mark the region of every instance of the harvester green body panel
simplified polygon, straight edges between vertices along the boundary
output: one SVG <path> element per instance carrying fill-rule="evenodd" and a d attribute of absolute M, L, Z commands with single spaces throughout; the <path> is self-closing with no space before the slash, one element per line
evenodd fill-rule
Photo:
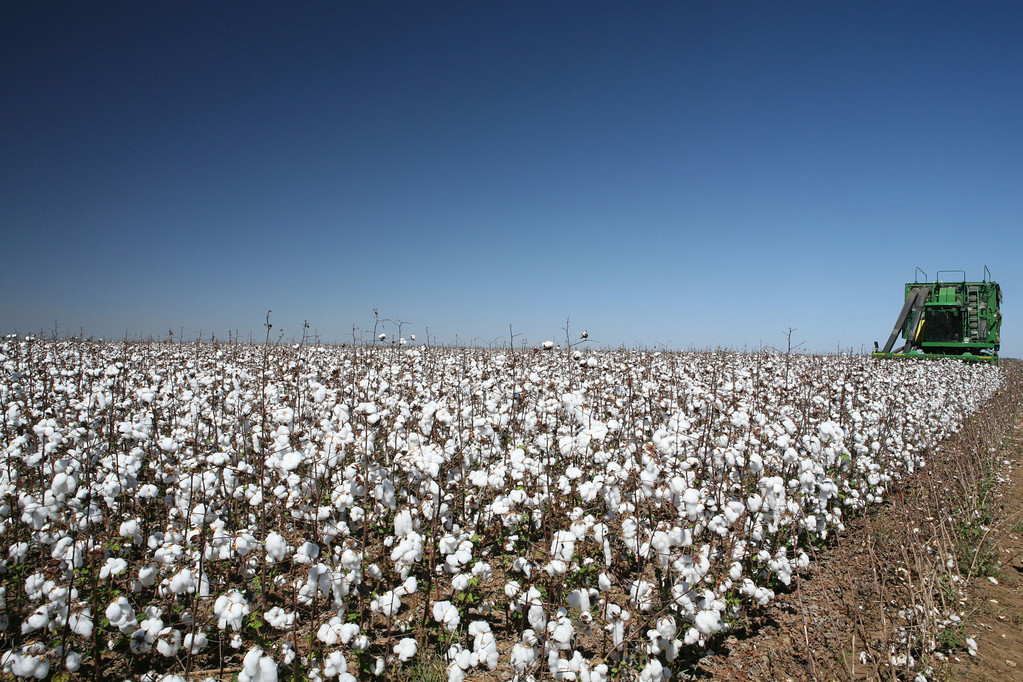
<path fill-rule="evenodd" d="M 1002 296 L 1000 286 L 995 281 L 966 281 L 964 271 L 939 271 L 938 281 L 932 283 L 915 281 L 905 285 L 905 303 L 890 337 L 884 348 L 879 350 L 876 343 L 873 357 L 892 358 L 953 357 L 971 361 L 997 362 L 1000 339 L 1001 312 L 1000 307 Z M 963 281 L 941 281 L 941 272 L 963 272 Z M 905 341 L 903 348 L 892 351 L 899 334 Z"/>

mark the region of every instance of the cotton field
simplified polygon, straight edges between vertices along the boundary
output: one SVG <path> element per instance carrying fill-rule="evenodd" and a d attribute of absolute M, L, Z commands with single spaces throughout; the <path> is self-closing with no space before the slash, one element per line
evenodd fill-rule
<path fill-rule="evenodd" d="M 449 679 L 667 679 L 678 663 L 715 640 L 751 605 L 769 603 L 809 561 L 807 550 L 840 530 L 849 516 L 884 500 L 887 489 L 926 464 L 935 444 L 952 433 L 1001 385 L 999 368 L 950 362 L 879 362 L 866 358 L 764 354 L 450 349 L 417 346 L 353 347 L 215 344 L 99 343 L 6 337 L 0 345 L 2 428 L 0 472 L 0 631 L 3 673 L 29 679 L 56 674 L 159 680 L 216 678 L 260 681 L 397 676 L 400 668 L 442 664 Z"/>

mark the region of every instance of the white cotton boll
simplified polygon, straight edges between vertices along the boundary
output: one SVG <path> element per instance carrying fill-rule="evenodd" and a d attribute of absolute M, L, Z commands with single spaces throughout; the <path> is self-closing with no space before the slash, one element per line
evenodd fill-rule
<path fill-rule="evenodd" d="M 394 528 L 394 535 L 399 538 L 407 536 L 413 529 L 413 521 L 411 511 L 406 508 L 395 515 Z"/>
<path fill-rule="evenodd" d="M 119 535 L 122 537 L 130 538 L 134 541 L 141 541 L 141 536 L 139 530 L 139 523 L 137 519 L 130 519 L 121 523 L 119 529 Z"/>
<path fill-rule="evenodd" d="M 545 565 L 545 569 L 548 574 L 552 576 L 557 575 L 565 575 L 568 571 L 568 565 L 565 561 L 559 560 L 555 560 Z"/>
<path fill-rule="evenodd" d="M 140 486 L 137 492 L 137 496 L 142 499 L 155 499 L 159 494 L 159 489 L 154 484 L 145 484 Z"/>
<path fill-rule="evenodd" d="M 320 553 L 320 549 L 317 544 L 310 542 L 304 542 L 297 549 L 294 556 L 294 561 L 300 564 L 311 565 Z"/>
<path fill-rule="evenodd" d="M 48 606 L 39 606 L 36 610 L 22 625 L 22 634 L 26 634 L 47 626 L 50 621 L 50 611 Z"/>
<path fill-rule="evenodd" d="M 552 640 L 557 643 L 558 649 L 568 649 L 575 632 L 574 626 L 572 622 L 566 615 L 555 620 L 550 621 L 547 625 L 547 629 L 550 634 Z"/>
<path fill-rule="evenodd" d="M 520 584 L 516 581 L 508 581 L 504 587 L 504 592 L 506 596 L 510 599 L 512 599 L 520 592 L 521 588 Z"/>
<path fill-rule="evenodd" d="M 543 631 L 545 624 L 545 619 L 544 610 L 542 606 L 538 604 L 533 604 L 527 612 L 527 620 L 533 630 Z"/>
<path fill-rule="evenodd" d="M 449 664 L 447 670 L 447 682 L 462 682 L 465 678 L 465 671 L 454 661 Z"/>
<path fill-rule="evenodd" d="M 105 611 L 105 615 L 112 626 L 118 628 L 124 634 L 128 634 L 136 629 L 137 622 L 135 619 L 135 613 L 133 607 L 124 596 L 118 598 L 108 606 Z"/>
<path fill-rule="evenodd" d="M 474 662 L 472 652 L 462 647 L 462 645 L 456 643 L 450 647 L 447 653 L 447 658 L 455 665 L 464 670 L 474 666 L 478 661 L 478 657 Z"/>
<path fill-rule="evenodd" d="M 341 618 L 337 616 L 332 616 L 328 622 L 323 624 L 318 628 L 316 638 L 328 646 L 334 646 L 341 637 L 343 623 Z"/>
<path fill-rule="evenodd" d="M 515 644 L 512 648 L 510 659 L 511 664 L 513 668 L 517 673 L 521 674 L 535 662 L 536 658 L 536 650 L 532 645 L 524 642 L 520 642 Z"/>
<path fill-rule="evenodd" d="M 645 612 L 652 610 L 654 602 L 653 584 L 642 580 L 637 580 L 631 584 L 629 593 L 631 602 Z"/>
<path fill-rule="evenodd" d="M 65 666 L 68 671 L 72 673 L 78 671 L 81 666 L 82 660 L 82 656 L 78 653 L 74 651 L 69 651 L 65 657 Z"/>
<path fill-rule="evenodd" d="M 264 619 L 272 628 L 285 630 L 289 629 L 293 626 L 296 618 L 296 614 L 286 612 L 283 608 L 275 606 L 264 613 Z"/>
<path fill-rule="evenodd" d="M 208 637 L 202 632 L 198 632 L 194 634 L 190 633 L 185 635 L 183 642 L 183 645 L 186 652 L 193 655 L 198 653 L 204 649 L 208 644 Z"/>
<path fill-rule="evenodd" d="M 279 468 L 286 473 L 296 470 L 303 463 L 304 457 L 303 453 L 300 451 L 290 450 L 281 457 Z"/>
<path fill-rule="evenodd" d="M 324 659 L 324 675 L 327 677 L 336 677 L 347 671 L 347 663 L 342 652 L 338 651 L 333 651 L 326 655 Z"/>
<path fill-rule="evenodd" d="M 671 616 L 667 616 L 657 620 L 656 631 L 660 637 L 667 640 L 671 640 L 675 638 L 677 630 L 675 619 Z"/>
<path fill-rule="evenodd" d="M 400 598 L 391 591 L 387 591 L 372 600 L 370 605 L 371 611 L 381 613 L 384 617 L 389 618 L 400 610 L 401 604 Z"/>
<path fill-rule="evenodd" d="M 19 542 L 12 545 L 9 549 L 9 555 L 13 562 L 17 563 L 23 560 L 29 549 L 29 546 L 27 542 Z"/>
<path fill-rule="evenodd" d="M 347 623 L 340 625 L 339 630 L 340 641 L 346 645 L 359 637 L 360 629 L 359 625 L 355 623 Z M 357 646 L 353 648 L 359 649 L 364 647 Z"/>
<path fill-rule="evenodd" d="M 748 497 L 746 506 L 750 513 L 759 513 L 763 506 L 763 499 L 761 495 L 754 493 Z"/>
<path fill-rule="evenodd" d="M 127 568 L 127 561 L 121 558 L 108 558 L 100 571 L 100 578 L 104 579 L 118 575 L 124 572 Z"/>
<path fill-rule="evenodd" d="M 416 655 L 418 648 L 417 641 L 413 638 L 403 638 L 392 649 L 393 653 L 398 656 L 399 660 L 404 663 L 412 659 Z"/>
<path fill-rule="evenodd" d="M 68 626 L 73 633 L 87 638 L 92 636 L 94 626 L 90 614 L 87 610 L 80 613 L 74 613 L 69 616 L 68 621 Z"/>
<path fill-rule="evenodd" d="M 194 591 L 195 586 L 195 582 L 193 574 L 189 569 L 183 569 L 172 577 L 169 584 L 170 591 L 174 594 L 183 594 Z"/>
<path fill-rule="evenodd" d="M 265 549 L 267 558 L 271 563 L 281 561 L 287 556 L 288 548 L 287 544 L 283 537 L 276 532 L 272 532 L 267 535 L 265 543 Z"/>
<path fill-rule="evenodd" d="M 601 572 L 598 577 L 598 588 L 602 591 L 606 591 L 610 590 L 613 584 L 609 575 L 605 572 Z"/>
<path fill-rule="evenodd" d="M 551 545 L 550 552 L 553 561 L 571 562 L 575 549 L 576 536 L 571 531 L 560 530 L 555 532 Z"/>
<path fill-rule="evenodd" d="M 63 473 L 57 473 L 53 479 L 51 487 L 52 492 L 56 495 L 66 495 L 73 494 L 77 487 L 77 481 L 74 476 Z"/>
<path fill-rule="evenodd" d="M 41 679 L 45 678 L 49 672 L 49 662 L 44 659 L 26 653 L 10 651 L 3 654 L 3 670 L 13 674 L 18 677 Z"/>
<path fill-rule="evenodd" d="M 452 589 L 456 591 L 463 591 L 468 588 L 470 576 L 463 573 L 453 577 L 451 583 Z"/>
<path fill-rule="evenodd" d="M 168 658 L 175 656 L 181 644 L 182 639 L 182 635 L 180 631 L 167 626 L 159 632 L 156 645 L 159 653 Z"/>
<path fill-rule="evenodd" d="M 235 631 L 240 630 L 243 618 L 250 613 L 250 608 L 244 596 L 237 590 L 232 589 L 228 593 L 217 598 L 214 605 L 214 612 L 218 619 L 218 628 L 222 630 L 229 627 Z"/>
<path fill-rule="evenodd" d="M 278 678 L 277 666 L 271 657 L 265 655 L 260 647 L 255 647 L 246 654 L 243 660 L 242 669 L 238 677 L 239 682 L 277 682 Z"/>
<path fill-rule="evenodd" d="M 579 610 L 581 614 L 589 613 L 590 609 L 590 604 L 589 591 L 585 588 L 580 588 L 572 591 L 567 598 L 567 602 L 570 606 Z"/>
<path fill-rule="evenodd" d="M 694 624 L 701 634 L 706 635 L 710 635 L 718 632 L 722 630 L 725 625 L 721 622 L 720 613 L 715 610 L 700 610 L 695 616 Z"/>
<path fill-rule="evenodd" d="M 158 571 L 157 567 L 149 565 L 151 566 L 145 566 L 140 569 L 138 573 L 138 579 L 141 584 L 145 586 L 152 586 L 155 584 Z"/>
<path fill-rule="evenodd" d="M 433 603 L 433 614 L 434 620 L 441 624 L 444 629 L 452 633 L 456 630 L 460 621 L 460 616 L 456 607 L 449 601 L 439 601 Z"/>
<path fill-rule="evenodd" d="M 667 679 L 663 665 L 656 659 L 652 659 L 641 672 L 640 677 L 641 682 L 660 682 Z"/>
<path fill-rule="evenodd" d="M 394 594 L 400 597 L 414 594 L 418 588 L 418 579 L 414 576 L 410 576 L 403 581 L 402 585 L 394 590 Z"/>

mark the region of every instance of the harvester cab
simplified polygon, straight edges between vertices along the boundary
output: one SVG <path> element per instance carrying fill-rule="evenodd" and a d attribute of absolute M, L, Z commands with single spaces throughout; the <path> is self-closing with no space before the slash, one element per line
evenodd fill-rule
<path fill-rule="evenodd" d="M 985 265 L 983 281 L 966 281 L 966 273 L 962 270 L 939 270 L 934 282 L 928 282 L 928 275 L 916 267 L 914 282 L 905 284 L 905 301 L 891 334 L 883 349 L 875 342 L 872 356 L 876 358 L 906 358 L 953 357 L 969 361 L 998 362 L 1001 317 L 1000 306 L 1002 295 L 998 283 L 990 280 L 990 272 Z M 943 280 L 942 275 L 961 273 L 962 279 Z M 906 342 L 899 349 L 892 351 L 900 334 Z M 918 281 L 922 273 L 924 282 Z"/>

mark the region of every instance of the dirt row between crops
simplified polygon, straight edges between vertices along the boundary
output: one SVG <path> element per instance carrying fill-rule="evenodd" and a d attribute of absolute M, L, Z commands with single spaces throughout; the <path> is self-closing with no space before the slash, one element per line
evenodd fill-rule
<path fill-rule="evenodd" d="M 681 678 L 747 681 L 913 679 L 922 672 L 930 680 L 1023 680 L 1023 409 L 1023 363 L 1006 361 L 1006 383 L 983 415 L 971 419 L 956 439 L 931 455 L 934 463 L 891 494 L 885 506 L 849 523 L 845 532 L 815 556 L 812 565 L 774 603 L 754 614 Z"/>

